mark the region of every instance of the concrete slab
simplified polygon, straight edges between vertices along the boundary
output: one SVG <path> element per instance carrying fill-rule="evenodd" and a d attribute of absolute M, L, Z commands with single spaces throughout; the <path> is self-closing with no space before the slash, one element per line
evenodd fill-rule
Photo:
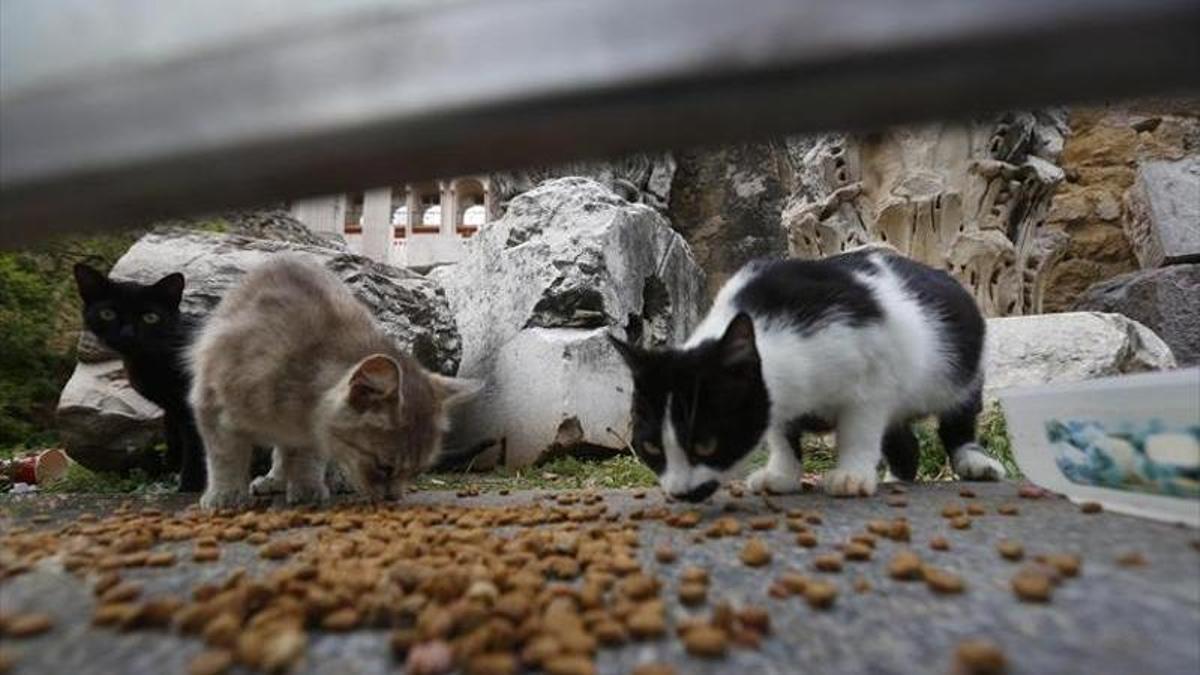
<path fill-rule="evenodd" d="M 765 606 L 771 613 L 773 633 L 757 651 L 737 649 L 718 662 L 688 657 L 676 637 L 599 651 L 596 663 L 601 673 L 627 673 L 638 663 L 661 660 L 674 664 L 678 673 L 948 673 L 955 644 L 964 639 L 983 636 L 1004 648 L 1014 673 L 1200 673 L 1200 532 L 1108 513 L 1087 515 L 1063 499 L 1019 500 L 1015 484 L 971 484 L 978 498 L 960 499 L 958 483 L 910 486 L 907 508 L 889 507 L 886 498 L 835 501 L 816 494 L 772 498 L 769 504 L 757 497 L 732 498 L 726 492 L 699 508 L 706 522 L 722 515 L 725 502 L 739 501 L 739 520 L 795 508 L 819 510 L 824 523 L 812 526 L 821 544 L 812 550 L 799 547 L 785 528 L 753 533 L 768 541 L 775 557 L 768 567 L 749 569 L 737 559 L 750 528 L 737 537 L 694 541 L 705 526 L 683 531 L 656 521 L 642 521 L 640 555 L 644 568 L 662 579 L 672 621 L 692 613 L 678 604 L 674 595 L 680 570 L 691 563 L 708 569 L 712 579 L 707 610 L 715 599 Z M 203 648 L 198 640 L 164 632 L 121 633 L 90 627 L 93 597 L 85 583 L 48 560 L 30 572 L 0 582 L 0 607 L 4 613 L 32 610 L 50 612 L 57 624 L 47 635 L 7 644 L 19 655 L 15 673 L 184 673 L 189 659 Z M 913 531 L 911 547 L 932 563 L 962 575 L 967 591 L 957 596 L 936 596 L 923 583 L 894 581 L 886 576 L 886 561 L 901 544 L 881 539 L 871 562 L 847 562 L 843 573 L 823 575 L 841 588 L 835 607 L 826 611 L 812 610 L 801 598 L 773 599 L 766 594 L 770 581 L 793 568 L 812 575 L 811 559 L 862 530 L 868 519 L 908 517 Z M 18 526 L 53 529 L 85 512 L 105 514 L 123 503 L 167 509 L 183 508 L 190 500 L 174 496 L 124 498 L 38 495 L 0 499 L 0 533 Z M 399 670 L 388 650 L 385 630 L 365 630 L 347 634 L 313 633 L 300 673 L 385 673 Z M 1011 593 L 1008 582 L 1018 565 L 1000 558 L 994 545 L 1002 537 L 1021 541 L 1028 555 L 1061 551 L 1078 553 L 1084 561 L 1081 575 L 1060 585 L 1050 605 L 1021 604 Z M 122 577 L 143 582 L 148 593 L 185 593 L 197 583 L 223 578 L 240 565 L 252 572 L 269 567 L 248 544 L 225 544 L 221 561 L 201 566 L 186 556 L 172 569 L 128 569 Z M 412 502 L 467 506 L 530 502 L 533 493 L 460 498 L 448 492 L 414 494 Z M 948 501 L 976 502 L 988 511 L 967 530 L 953 530 L 939 512 Z M 606 507 L 622 514 L 662 503 L 656 492 L 639 501 L 628 491 L 603 492 Z M 680 552 L 679 561 L 665 566 L 654 561 L 654 546 L 666 543 Z M 1122 567 L 1115 559 L 1126 551 L 1140 551 L 1149 561 L 1143 567 Z M 936 534 L 950 540 L 951 551 L 932 552 L 926 544 Z M 1019 516 L 997 515 L 1001 503 L 1016 503 Z M 857 579 L 868 580 L 873 590 L 859 594 L 851 588 Z M 49 515 L 50 522 L 34 523 L 37 514 Z M 186 553 L 190 544 L 166 544 Z"/>

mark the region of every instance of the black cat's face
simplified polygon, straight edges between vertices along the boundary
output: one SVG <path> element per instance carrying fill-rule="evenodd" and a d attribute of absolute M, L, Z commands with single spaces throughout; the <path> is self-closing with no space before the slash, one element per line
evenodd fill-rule
<path fill-rule="evenodd" d="M 664 491 L 675 498 L 699 502 L 711 496 L 758 444 L 768 425 L 769 401 L 750 317 L 739 313 L 719 340 L 710 340 L 691 348 L 678 350 L 646 351 L 612 338 L 614 344 L 633 373 L 633 447 L 639 458 L 655 472 Z"/>
<path fill-rule="evenodd" d="M 179 320 L 179 309 L 184 283 L 184 277 L 178 273 L 170 274 L 152 285 L 112 281 L 98 271 L 84 264 L 77 264 L 73 270 L 83 304 L 84 324 L 106 344 L 121 353 L 159 345 L 173 335 Z"/>

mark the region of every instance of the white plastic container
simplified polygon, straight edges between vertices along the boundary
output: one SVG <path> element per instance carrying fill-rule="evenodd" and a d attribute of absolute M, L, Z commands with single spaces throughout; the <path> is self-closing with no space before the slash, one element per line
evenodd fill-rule
<path fill-rule="evenodd" d="M 1017 464 L 1029 480 L 1049 490 L 1065 494 L 1074 501 L 1096 501 L 1113 511 L 1200 527 L 1200 367 L 1166 372 L 1124 376 L 1067 384 L 1012 388 L 999 391 Z"/>

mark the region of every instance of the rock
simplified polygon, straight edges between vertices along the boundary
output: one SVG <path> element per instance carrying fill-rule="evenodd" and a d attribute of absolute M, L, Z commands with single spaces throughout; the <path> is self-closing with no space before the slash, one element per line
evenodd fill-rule
<path fill-rule="evenodd" d="M 637 153 L 609 162 L 575 162 L 557 166 L 495 173 L 490 175 L 490 185 L 498 207 L 495 217 L 503 215 L 512 199 L 518 195 L 533 189 L 545 181 L 563 177 L 588 177 L 602 183 L 630 202 L 640 202 L 661 211 L 666 210 L 671 194 L 673 179 L 676 169 L 675 161 L 670 153 L 653 154 Z"/>
<path fill-rule="evenodd" d="M 157 224 L 159 229 L 194 229 L 290 243 L 334 249 L 349 253 L 349 249 L 342 236 L 314 232 L 297 219 L 285 208 L 262 208 L 260 209 L 236 210 L 164 221 Z"/>
<path fill-rule="evenodd" d="M 121 361 L 80 362 L 60 394 L 57 413 L 60 434 L 71 458 L 87 468 L 98 471 L 114 471 L 128 469 L 140 463 L 143 451 L 154 445 L 162 434 L 161 410 L 135 392 L 129 385 Z"/>
<path fill-rule="evenodd" d="M 434 270 L 430 276 L 442 284 L 458 322 L 463 344 L 461 375 L 485 379 L 489 387 L 465 412 L 448 445 L 475 447 L 497 445 L 506 464 L 518 466 L 534 463 L 550 446 L 621 449 L 629 431 L 629 376 L 603 338 L 606 331 L 648 346 L 683 340 L 699 318 L 704 278 L 685 241 L 654 208 L 628 202 L 595 180 L 576 177 L 552 180 L 512 200 L 505 216 L 488 224 L 467 243 L 466 255 L 459 263 Z"/>
<path fill-rule="evenodd" d="M 375 314 L 385 331 L 430 370 L 454 375 L 461 359 L 461 341 L 444 294 L 434 282 L 415 273 L 385 265 L 335 249 L 196 230 L 160 228 L 140 238 L 110 271 L 113 278 L 151 283 L 172 272 L 182 272 L 187 280 L 182 305 L 184 313 L 202 321 L 243 274 L 275 253 L 290 252 L 312 258 L 340 277 Z M 128 384 L 119 358 L 85 331 L 80 340 L 80 360 L 58 404 L 59 425 L 69 454 L 80 463 L 93 468 L 126 468 L 134 451 L 151 446 L 162 433 L 159 409 L 136 394 Z"/>
<path fill-rule="evenodd" d="M 1134 185 L 1126 195 L 1130 217 L 1126 222 L 1126 230 L 1142 268 L 1151 268 L 1183 262 L 1200 262 L 1200 154 L 1177 161 L 1150 161 L 1141 165 Z"/>
<path fill-rule="evenodd" d="M 201 320 L 214 308 L 227 290 L 238 282 L 244 273 L 276 253 L 289 252 L 313 259 L 337 275 L 372 312 L 385 331 L 427 368 L 450 375 L 457 370 L 460 354 L 460 340 L 446 300 L 438 285 L 414 272 L 375 262 L 363 257 L 332 249 L 199 231 L 175 230 L 158 230 L 138 240 L 110 271 L 114 278 L 150 283 L 171 272 L 181 271 L 187 280 L 182 306 L 185 313 Z"/>
<path fill-rule="evenodd" d="M 863 134 L 835 134 L 818 137 L 802 158 L 796 188 L 782 215 L 791 254 L 803 258 L 825 257 L 868 243 L 888 243 L 910 257 L 951 273 L 971 291 L 987 317 L 1033 313 L 1040 309 L 1038 276 L 1055 260 L 1066 238 L 1043 227 L 1052 196 L 1064 176 L 1057 164 L 1066 131 L 1065 112 L 1058 110 L 1010 113 L 971 123 L 942 123 Z"/>
<path fill-rule="evenodd" d="M 1122 374 L 1169 369 L 1177 365 L 1169 347 L 1147 327 L 1122 315 L 1094 312 L 1065 313 L 989 319 L 985 363 L 985 398 L 993 398 L 996 390 L 1007 387 L 1072 382 Z"/>
<path fill-rule="evenodd" d="M 675 152 L 677 166 L 672 186 L 669 215 L 672 225 L 688 242 L 707 277 L 707 296 L 712 298 L 727 279 L 749 260 L 762 257 L 781 258 L 787 255 L 788 247 L 786 234 L 781 225 L 781 215 L 786 200 L 794 185 L 793 159 L 796 151 L 789 143 L 804 144 L 803 138 L 792 141 L 772 141 Z"/>
<path fill-rule="evenodd" d="M 1073 309 L 1083 311 L 1116 312 L 1139 322 L 1151 329 L 1168 345 L 1181 366 L 1200 365 L 1200 264 L 1181 264 L 1122 275 L 1093 285 L 1077 299 Z"/>

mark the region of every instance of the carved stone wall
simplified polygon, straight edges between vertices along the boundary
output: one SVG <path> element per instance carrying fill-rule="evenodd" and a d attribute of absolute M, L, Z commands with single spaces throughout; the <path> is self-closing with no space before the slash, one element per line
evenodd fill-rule
<path fill-rule="evenodd" d="M 1061 162 L 1066 178 L 1052 202 L 1047 220 L 1050 226 L 1065 233 L 1067 242 L 1058 262 L 1045 278 L 1044 311 L 1063 311 L 1070 308 L 1088 286 L 1140 268 L 1128 235 L 1131 222 L 1136 220 L 1136 200 L 1129 199 L 1140 169 L 1150 162 L 1200 156 L 1200 99 L 1185 100 L 1140 100 L 1092 108 L 1071 109 L 1069 120 L 1071 134 L 1065 144 Z"/>
<path fill-rule="evenodd" d="M 1063 110 L 1012 113 L 969 123 L 941 123 L 868 134 L 838 134 L 819 137 L 800 163 L 796 187 L 784 210 L 782 221 L 787 233 L 790 254 L 802 258 L 822 257 L 872 242 L 885 242 L 909 256 L 950 272 L 972 291 L 987 316 L 1006 316 L 1041 312 L 1045 273 L 1055 262 L 1066 244 L 1064 234 L 1045 227 L 1047 212 L 1056 189 L 1065 176 L 1057 164 L 1067 129 Z"/>

